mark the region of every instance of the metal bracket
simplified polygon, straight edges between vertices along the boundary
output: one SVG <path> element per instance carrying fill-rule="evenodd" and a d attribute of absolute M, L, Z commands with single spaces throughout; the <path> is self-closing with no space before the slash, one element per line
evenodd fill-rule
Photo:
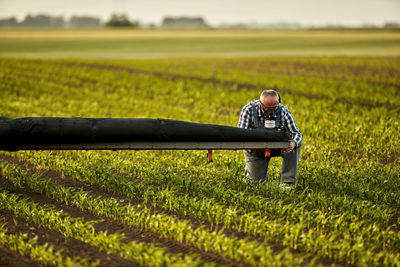
<path fill-rule="evenodd" d="M 208 150 L 207 153 L 207 155 L 209 162 L 213 162 L 212 155 L 212 150 Z"/>

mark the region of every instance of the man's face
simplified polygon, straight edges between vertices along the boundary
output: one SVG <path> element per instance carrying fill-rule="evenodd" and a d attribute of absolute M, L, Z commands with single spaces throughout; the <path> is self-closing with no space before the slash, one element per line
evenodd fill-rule
<path fill-rule="evenodd" d="M 272 95 L 269 95 L 261 99 L 260 100 L 260 105 L 263 113 L 266 114 L 271 113 L 269 112 L 273 111 L 277 110 L 278 106 L 278 101 L 277 97 Z"/>

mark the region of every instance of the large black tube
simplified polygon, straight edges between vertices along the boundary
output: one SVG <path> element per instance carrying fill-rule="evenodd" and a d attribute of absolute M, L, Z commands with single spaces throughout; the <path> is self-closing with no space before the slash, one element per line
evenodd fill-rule
<path fill-rule="evenodd" d="M 0 150 L 13 150 L 20 145 L 55 144 L 72 144 L 135 142 L 221 142 L 258 141 L 285 141 L 289 140 L 288 136 L 283 132 L 271 129 L 259 130 L 253 130 L 241 129 L 234 127 L 210 124 L 204 124 L 173 120 L 164 119 L 124 118 L 68 118 L 46 117 L 31 117 L 12 119 L 2 117 L 0 120 Z"/>

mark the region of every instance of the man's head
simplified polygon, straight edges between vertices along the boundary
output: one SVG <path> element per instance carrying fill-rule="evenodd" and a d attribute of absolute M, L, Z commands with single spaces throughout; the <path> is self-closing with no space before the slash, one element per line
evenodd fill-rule
<path fill-rule="evenodd" d="M 273 112 L 278 108 L 279 101 L 279 97 L 278 93 L 274 90 L 270 90 L 265 90 L 261 93 L 260 98 L 260 105 L 263 113 L 266 114 Z"/>

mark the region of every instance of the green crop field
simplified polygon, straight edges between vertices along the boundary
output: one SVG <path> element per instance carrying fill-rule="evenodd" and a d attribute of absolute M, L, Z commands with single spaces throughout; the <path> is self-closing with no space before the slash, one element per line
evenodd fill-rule
<path fill-rule="evenodd" d="M 245 30 L 210 30 L 206 31 L 170 30 L 76 30 L 4 30 L 0 31 L 0 56 L 15 57 L 90 58 L 116 59 L 182 57 L 234 57 L 275 56 L 355 56 L 400 56 L 400 31 L 357 31 L 353 30 L 343 31 L 333 31 L 305 30 L 299 31 Z"/>
<path fill-rule="evenodd" d="M 283 104 L 289 107 L 304 137 L 298 173 L 298 183 L 294 190 L 286 190 L 279 186 L 281 158 L 272 158 L 269 170 L 270 183 L 264 185 L 244 178 L 244 159 L 242 151 L 214 151 L 214 162 L 208 162 L 205 151 L 36 151 L 0 152 L 0 265 L 23 266 L 334 266 L 400 266 L 400 32 L 370 32 L 302 31 L 296 32 L 242 31 L 45 31 L 1 30 L 0 35 L 0 117 L 16 118 L 41 116 L 60 117 L 161 118 L 236 126 L 241 108 L 267 88 L 275 88 L 280 92 Z"/>

